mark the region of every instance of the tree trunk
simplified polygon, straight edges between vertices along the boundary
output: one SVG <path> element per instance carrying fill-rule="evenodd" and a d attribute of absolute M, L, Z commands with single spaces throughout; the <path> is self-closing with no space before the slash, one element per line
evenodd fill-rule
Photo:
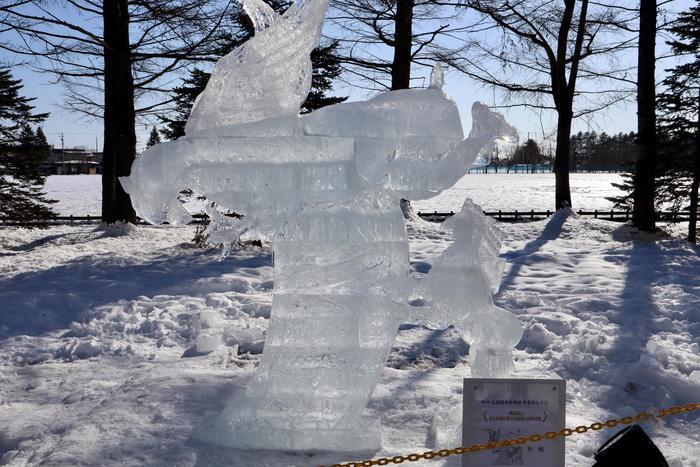
<path fill-rule="evenodd" d="M 395 21 L 394 50 L 394 54 L 391 73 L 392 79 L 391 90 L 406 89 L 410 88 L 412 41 L 412 31 L 414 0 L 398 0 Z"/>
<path fill-rule="evenodd" d="M 135 158 L 136 147 L 134 100 L 134 86 L 131 65 L 129 34 L 129 17 L 127 0 L 105 0 L 103 4 L 104 36 L 104 136 L 102 185 L 102 222 L 111 223 L 119 221 L 136 223 L 136 215 L 129 196 L 123 189 L 117 178 L 130 175 L 131 165 Z"/>
<path fill-rule="evenodd" d="M 571 129 L 573 112 L 570 106 L 567 108 L 559 108 L 558 113 L 557 138 L 554 163 L 555 183 L 555 210 L 572 206 L 571 200 L 569 179 L 570 161 Z M 559 105 L 566 106 L 567 103 L 563 102 Z"/>
<path fill-rule="evenodd" d="M 700 112 L 698 115 L 698 125 L 695 146 L 695 154 L 694 169 L 690 195 L 690 214 L 689 221 L 688 240 L 693 243 L 697 243 L 697 229 L 698 207 L 698 200 L 700 181 Z"/>
<path fill-rule="evenodd" d="M 391 71 L 392 81 L 391 90 L 408 89 L 410 86 L 411 62 L 412 44 L 412 31 L 414 0 L 398 0 L 395 21 L 394 50 L 394 54 Z M 401 202 L 406 204 L 409 210 L 411 205 L 409 200 L 402 199 Z"/>
<path fill-rule="evenodd" d="M 638 229 L 651 232 L 655 229 L 655 210 L 654 206 L 655 194 L 656 138 L 655 54 L 656 25 L 657 7 L 656 0 L 640 0 L 640 25 L 638 55 L 638 74 L 637 87 L 638 141 L 640 153 L 635 169 L 633 193 L 633 205 L 632 222 Z"/>

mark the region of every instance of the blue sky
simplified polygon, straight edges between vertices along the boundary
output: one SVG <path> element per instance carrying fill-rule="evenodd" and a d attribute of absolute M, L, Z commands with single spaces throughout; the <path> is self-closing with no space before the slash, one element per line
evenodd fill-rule
<path fill-rule="evenodd" d="M 52 75 L 36 73 L 25 66 L 13 66 L 12 71 L 14 76 L 23 80 L 25 96 L 37 98 L 34 103 L 38 111 L 52 113 L 43 126 L 49 142 L 57 147 L 61 146 L 60 133 L 64 134 L 65 147 L 85 146 L 91 148 L 97 147 L 102 148 L 102 128 L 101 121 L 87 120 L 79 115 L 67 113 L 59 107 L 63 97 L 63 89 L 61 85 L 52 83 Z M 500 105 L 504 103 L 500 96 L 491 89 L 482 86 L 454 70 L 447 70 L 444 90 L 452 97 L 458 106 L 462 116 L 465 133 L 470 130 L 470 109 L 473 101 L 483 101 L 490 105 Z M 595 114 L 592 118 L 575 120 L 573 128 L 574 132 L 592 130 L 612 133 L 633 131 L 636 127 L 635 102 L 630 100 L 605 111 Z M 543 142 L 546 148 L 549 143 L 544 141 L 543 128 L 545 134 L 549 134 L 555 125 L 553 112 L 541 111 L 536 112 L 520 108 L 501 109 L 509 121 L 518 128 L 524 140 L 528 135 Z M 340 83 L 335 91 L 340 95 L 349 95 L 352 100 L 361 100 L 371 96 L 370 92 Z M 138 145 L 139 149 L 143 147 L 153 122 L 140 122 L 137 126 Z M 674 65 L 674 59 L 668 59 L 657 63 L 657 80 L 663 79 L 663 69 Z M 693 4 L 696 0 L 675 0 L 671 6 L 671 10 L 680 11 Z M 14 57 L 0 55 L 0 60 L 11 65 L 19 60 Z M 634 62 L 636 58 L 635 50 L 630 50 L 624 60 Z M 428 70 L 417 70 L 413 76 L 419 78 L 423 75 L 427 75 Z M 665 53 L 666 49 L 663 40 L 659 40 L 659 53 Z M 420 86 L 419 79 L 414 82 Z"/>

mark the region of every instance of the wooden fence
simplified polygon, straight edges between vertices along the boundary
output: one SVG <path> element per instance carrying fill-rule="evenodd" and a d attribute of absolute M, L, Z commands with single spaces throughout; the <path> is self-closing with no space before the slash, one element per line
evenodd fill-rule
<path fill-rule="evenodd" d="M 517 222 L 541 220 L 550 217 L 554 212 L 549 210 L 543 211 L 528 210 L 500 211 L 484 211 L 485 215 L 503 222 Z M 575 212 L 581 216 L 619 222 L 625 222 L 631 219 L 631 211 L 599 210 L 579 210 Z M 50 224 L 89 224 L 101 222 L 101 216 L 58 216 L 46 223 Z M 689 211 L 682 211 L 677 213 L 662 211 L 657 213 L 657 220 L 664 222 L 689 222 Z M 433 222 L 441 222 L 452 216 L 455 212 L 435 212 L 418 212 L 418 216 L 425 220 Z M 37 225 L 40 223 L 23 221 L 15 219 L 0 218 L 0 226 L 26 226 Z M 198 224 L 205 223 L 208 218 L 205 214 L 196 214 L 191 224 Z M 238 217 L 233 215 L 230 217 Z"/>
<path fill-rule="evenodd" d="M 550 210 L 542 211 L 528 210 L 518 211 L 520 210 L 508 211 L 497 210 L 499 211 L 484 211 L 485 215 L 503 222 L 515 222 L 541 220 L 550 217 L 554 212 Z M 607 210 L 579 210 L 575 212 L 580 216 L 620 222 L 625 222 L 631 219 L 632 212 L 627 210 L 623 211 Z M 664 222 L 685 222 L 689 221 L 689 211 L 684 211 L 676 213 L 664 211 L 657 212 L 657 220 Z M 419 212 L 418 216 L 425 220 L 435 222 L 441 222 L 454 215 L 454 212 L 435 212 Z"/>

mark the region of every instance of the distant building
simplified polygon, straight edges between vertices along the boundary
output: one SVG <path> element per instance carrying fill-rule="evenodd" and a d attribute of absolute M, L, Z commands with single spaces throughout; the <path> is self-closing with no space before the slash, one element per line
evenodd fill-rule
<path fill-rule="evenodd" d="M 102 161 L 103 153 L 92 151 L 82 148 L 60 149 L 52 148 L 50 154 L 50 159 L 45 166 L 45 170 L 47 174 L 60 175 L 87 174 L 102 174 Z"/>

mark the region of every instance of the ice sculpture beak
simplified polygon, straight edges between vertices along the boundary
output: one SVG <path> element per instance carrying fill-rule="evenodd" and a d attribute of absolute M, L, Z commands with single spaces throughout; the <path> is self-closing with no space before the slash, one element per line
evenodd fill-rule
<path fill-rule="evenodd" d="M 519 138 L 517 130 L 513 126 L 508 123 L 503 115 L 490 109 L 487 105 L 481 102 L 474 102 L 471 109 L 472 119 L 472 128 L 468 137 L 484 137 L 490 140 L 501 140 L 516 144 Z"/>
<path fill-rule="evenodd" d="M 513 126 L 509 124 L 501 114 L 493 111 L 485 104 L 481 102 L 474 102 L 471 111 L 473 120 L 472 127 L 469 136 L 471 138 L 483 138 L 485 142 L 478 155 L 470 167 L 482 167 L 488 165 L 491 159 L 491 154 L 495 147 L 502 146 L 509 146 L 517 143 L 519 138 L 517 130 Z"/>

